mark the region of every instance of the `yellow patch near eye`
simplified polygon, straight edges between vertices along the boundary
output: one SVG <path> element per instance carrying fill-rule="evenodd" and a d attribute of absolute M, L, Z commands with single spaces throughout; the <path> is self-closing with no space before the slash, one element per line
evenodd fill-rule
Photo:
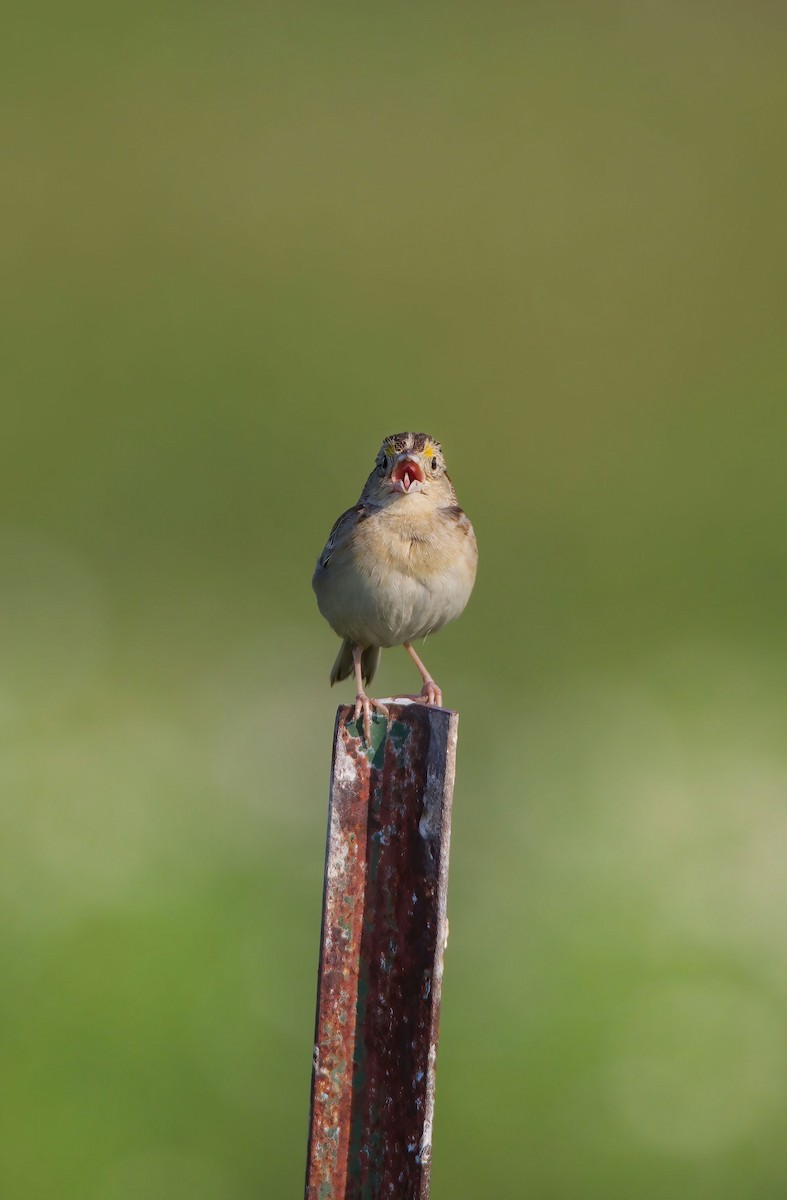
<path fill-rule="evenodd" d="M 424 449 L 423 453 L 425 457 L 430 458 L 434 457 L 436 452 L 434 447 L 430 444 L 427 443 Z"/>

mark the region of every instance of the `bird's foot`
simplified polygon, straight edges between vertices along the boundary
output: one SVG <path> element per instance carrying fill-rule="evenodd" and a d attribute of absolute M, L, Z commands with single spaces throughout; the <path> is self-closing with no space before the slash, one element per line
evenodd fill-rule
<path fill-rule="evenodd" d="M 432 706 L 442 706 L 443 702 L 441 688 L 431 679 L 425 679 L 420 695 L 417 699 L 422 703 Z"/>
<path fill-rule="evenodd" d="M 439 687 L 433 680 L 429 679 L 424 681 L 423 688 L 419 694 L 399 694 L 393 699 L 405 699 L 424 704 L 428 706 L 443 706 L 442 692 Z"/>
<path fill-rule="evenodd" d="M 363 692 L 359 692 L 356 697 L 356 701 L 354 713 L 354 718 L 357 722 L 363 713 L 363 727 L 364 739 L 367 745 L 371 747 L 371 713 L 373 708 L 377 709 L 385 719 L 389 720 L 389 710 L 382 702 L 368 696 Z"/>

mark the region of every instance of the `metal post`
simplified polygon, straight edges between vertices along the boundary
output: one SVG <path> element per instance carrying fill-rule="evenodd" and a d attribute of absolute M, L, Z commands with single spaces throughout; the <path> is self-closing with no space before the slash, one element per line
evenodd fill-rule
<path fill-rule="evenodd" d="M 429 1191 L 437 1041 L 444 951 L 447 934 L 446 899 L 458 713 L 417 704 L 390 703 L 390 721 L 374 714 L 371 748 L 362 745 L 351 707 L 338 708 L 331 779 L 306 1190 L 307 1200 L 426 1200 Z"/>

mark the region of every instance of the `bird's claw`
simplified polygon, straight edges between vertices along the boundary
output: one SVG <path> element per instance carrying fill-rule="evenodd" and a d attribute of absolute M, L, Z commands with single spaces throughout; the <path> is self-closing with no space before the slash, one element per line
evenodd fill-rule
<path fill-rule="evenodd" d="M 398 699 L 404 699 L 430 706 L 443 706 L 442 692 L 438 685 L 432 680 L 424 681 L 423 688 L 419 694 L 398 694 L 393 698 Z"/>
<path fill-rule="evenodd" d="M 442 707 L 443 702 L 441 689 L 432 679 L 425 680 L 420 695 L 420 702 L 429 705 Z"/>
<path fill-rule="evenodd" d="M 376 708 L 387 721 L 389 717 L 389 710 L 382 702 L 363 694 L 357 694 L 354 714 L 354 718 L 357 722 L 363 713 L 363 728 L 364 740 L 367 746 L 371 746 L 371 708 Z"/>

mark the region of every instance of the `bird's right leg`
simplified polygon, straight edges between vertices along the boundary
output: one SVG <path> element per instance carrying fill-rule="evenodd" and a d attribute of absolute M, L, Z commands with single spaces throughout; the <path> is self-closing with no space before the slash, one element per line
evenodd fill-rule
<path fill-rule="evenodd" d="M 387 720 L 389 716 L 389 712 L 386 706 L 381 702 L 368 696 L 364 689 L 362 669 L 362 660 L 363 648 L 357 644 L 353 643 L 352 652 L 356 685 L 356 701 L 354 715 L 356 722 L 363 712 L 363 724 L 364 738 L 367 745 L 371 746 L 371 711 L 373 707 L 378 709 Z"/>

